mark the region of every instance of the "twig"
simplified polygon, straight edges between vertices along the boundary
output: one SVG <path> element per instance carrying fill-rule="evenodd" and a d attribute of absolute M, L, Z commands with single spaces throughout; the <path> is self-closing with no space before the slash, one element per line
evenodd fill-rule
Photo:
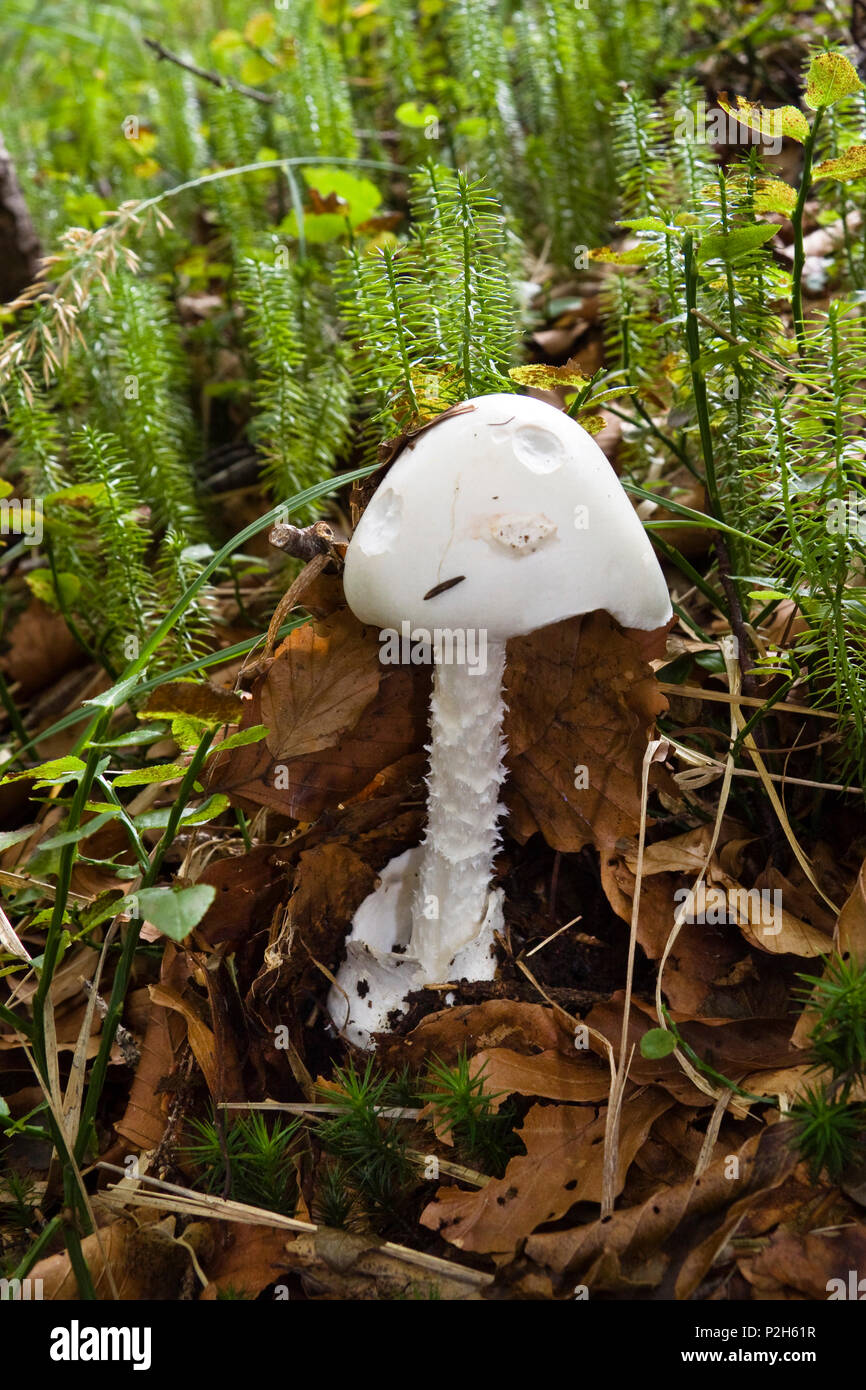
<path fill-rule="evenodd" d="M 158 59 L 168 61 L 199 78 L 219 88 L 232 90 L 262 104 L 271 105 L 277 101 L 276 94 L 266 93 L 209 70 L 204 69 L 167 49 L 161 42 L 144 36 L 143 43 L 157 55 Z"/>
<path fill-rule="evenodd" d="M 94 1166 L 119 1175 L 123 1180 L 107 1190 L 102 1196 L 124 1206 L 134 1200 L 136 1205 L 151 1205 L 188 1212 L 215 1219 L 281 1228 L 297 1233 L 315 1234 L 328 1228 L 243 1203 L 226 1200 L 143 1175 L 131 1181 L 124 1168 L 101 1161 Z M 455 1280 L 479 1287 L 486 1286 L 493 1282 L 493 1276 L 386 1240 L 375 1246 L 377 1252 Z M 153 1193 L 137 1190 L 140 1183 L 148 1183 L 157 1190 Z"/>

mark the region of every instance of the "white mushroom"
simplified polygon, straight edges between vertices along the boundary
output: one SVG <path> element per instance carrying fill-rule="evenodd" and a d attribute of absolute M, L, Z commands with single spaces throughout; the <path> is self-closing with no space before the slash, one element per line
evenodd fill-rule
<path fill-rule="evenodd" d="M 355 913 L 344 962 L 329 996 L 329 1013 L 338 1031 L 359 1046 L 369 1046 L 371 1033 L 387 1030 L 391 1013 L 405 1011 L 407 993 L 429 984 L 494 978 L 494 932 L 502 926 L 502 890 L 491 888 L 492 863 L 499 842 L 504 749 L 502 684 L 507 640 L 581 613 L 604 608 L 625 627 L 656 629 L 668 623 L 671 610 L 666 584 L 644 529 L 606 458 L 589 434 L 557 408 L 531 398 L 497 393 L 467 402 L 405 446 L 369 503 L 347 548 L 344 581 L 348 605 L 361 621 L 381 627 L 382 660 L 407 659 L 407 648 L 421 644 L 433 657 L 428 815 L 424 841 L 386 866 L 378 886 Z"/>

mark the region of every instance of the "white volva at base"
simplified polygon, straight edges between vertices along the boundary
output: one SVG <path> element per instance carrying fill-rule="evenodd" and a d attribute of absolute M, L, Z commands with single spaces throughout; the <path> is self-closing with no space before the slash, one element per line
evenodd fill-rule
<path fill-rule="evenodd" d="M 406 1012 L 408 993 L 432 983 L 417 960 L 405 954 L 412 932 L 412 907 L 423 857 L 423 846 L 418 846 L 393 859 L 382 872 L 380 886 L 358 907 L 346 945 L 346 956 L 328 996 L 328 1012 L 337 1031 L 357 1047 L 370 1048 L 372 1033 L 389 1030 L 389 1014 Z M 502 889 L 490 892 L 485 916 L 472 940 L 460 949 L 450 961 L 442 983 L 464 979 L 477 981 L 495 978 L 494 931 L 502 929 Z"/>

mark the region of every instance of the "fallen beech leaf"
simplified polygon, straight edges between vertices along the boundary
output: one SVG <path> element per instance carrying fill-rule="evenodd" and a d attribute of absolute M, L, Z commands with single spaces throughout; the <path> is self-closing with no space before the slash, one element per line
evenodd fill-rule
<path fill-rule="evenodd" d="M 541 1266 L 585 1283 L 592 1295 L 604 1292 L 636 1293 L 640 1288 L 663 1288 L 667 1297 L 685 1297 L 683 1285 L 695 1288 L 727 1236 L 718 1233 L 713 1213 L 723 1213 L 737 1194 L 736 1206 L 745 1210 L 784 1181 L 796 1161 L 774 1132 L 765 1130 L 749 1138 L 734 1154 L 720 1155 L 697 1180 L 693 1175 L 673 1186 L 655 1192 L 643 1203 L 614 1213 L 608 1221 L 599 1220 L 573 1229 L 532 1235 L 525 1246 L 527 1256 Z M 684 1276 L 679 1275 L 695 1247 L 696 1235 L 708 1245 Z M 709 1222 L 714 1228 L 709 1238 L 703 1235 Z"/>
<path fill-rule="evenodd" d="M 788 1299 L 797 1297 L 815 1300 L 862 1299 L 866 1286 L 861 1282 L 866 1264 L 866 1230 L 861 1226 L 847 1226 L 834 1231 L 801 1235 L 779 1231 L 772 1237 L 768 1246 L 753 1258 L 740 1260 L 737 1265 L 752 1287 L 757 1299 Z"/>
<path fill-rule="evenodd" d="M 790 1021 L 789 1017 L 769 1018 L 682 1020 L 674 1014 L 674 1019 L 686 1041 L 698 1055 L 718 1072 L 734 1081 L 749 1073 L 775 1070 L 799 1064 L 803 1057 L 789 1044 Z M 634 1049 L 629 1071 L 629 1079 L 640 1085 L 660 1085 L 683 1104 L 701 1106 L 713 1104 L 713 1097 L 698 1090 L 685 1075 L 675 1057 L 651 1060 L 640 1054 L 640 1040 L 646 1030 L 658 1026 L 654 1008 L 634 998 L 629 1021 L 628 1050 Z M 608 1038 L 617 1056 L 619 1051 L 622 1022 L 623 993 L 619 991 L 610 1000 L 594 1005 L 585 1019 L 589 1026 Z M 597 1053 L 600 1047 L 590 1034 L 589 1047 Z"/>
<path fill-rule="evenodd" d="M 415 1068 L 432 1055 L 451 1065 L 462 1051 L 472 1056 L 476 1051 L 505 1047 L 517 1052 L 544 1051 L 557 1048 L 563 1035 L 556 1023 L 554 1011 L 546 1006 L 498 998 L 475 1005 L 454 1006 L 429 1015 L 405 1037 L 382 1040 L 379 1049 L 384 1065 L 395 1068 L 405 1063 Z M 573 1048 L 573 1040 L 567 1038 L 564 1045 Z"/>
<path fill-rule="evenodd" d="M 156 1148 L 162 1139 L 166 1125 L 168 1096 L 159 1093 L 160 1083 L 171 1073 L 177 1053 L 185 1035 L 182 1018 L 178 1013 L 164 1007 L 152 1006 L 150 1016 L 141 1046 L 140 1057 L 123 1117 L 114 1125 L 120 1135 L 142 1151 Z"/>
<path fill-rule="evenodd" d="M 270 921 L 277 904 L 288 895 L 288 879 L 274 863 L 275 855 L 272 846 L 256 846 L 245 853 L 211 861 L 197 877 L 200 884 L 212 885 L 216 890 L 215 899 L 194 931 L 194 943 L 214 946 L 222 942 L 239 943 L 253 930 Z"/>
<path fill-rule="evenodd" d="M 507 1047 L 480 1051 L 471 1059 L 470 1070 L 473 1077 L 484 1071 L 484 1091 L 492 1093 L 491 1108 L 498 1109 L 507 1095 L 516 1094 L 567 1102 L 599 1101 L 607 1099 L 610 1087 L 610 1071 L 586 1050 L 573 1052 L 573 1057 L 567 1057 L 557 1050 L 549 1050 L 533 1056 L 526 1056 Z"/>
<path fill-rule="evenodd" d="M 216 1301 L 220 1292 L 229 1290 L 253 1300 L 269 1285 L 276 1282 L 289 1265 L 286 1256 L 287 1231 L 281 1228 L 233 1223 L 221 1223 L 221 1237 L 211 1243 L 212 1254 L 210 1258 L 200 1253 L 199 1260 L 210 1281 L 200 1295 L 200 1301 Z"/>
<path fill-rule="evenodd" d="M 333 746 L 295 758 L 275 759 L 265 742 L 236 748 L 225 755 L 215 754 L 208 775 L 209 789 L 229 793 L 233 801 L 254 808 L 264 806 L 286 816 L 309 821 L 362 792 L 376 775 L 422 747 L 427 723 L 427 678 L 420 668 L 393 667 L 381 677 L 377 693 L 363 711 L 354 727 L 336 736 Z M 261 696 L 267 677 L 255 684 L 241 727 L 262 723 Z"/>
<path fill-rule="evenodd" d="M 267 746 L 274 759 L 281 760 L 303 756 L 332 746 L 343 732 L 353 727 L 376 694 L 383 671 L 378 656 L 377 629 L 362 626 L 347 608 L 323 622 L 305 624 L 288 635 L 267 672 L 261 694 L 262 721 L 268 726 Z"/>
<path fill-rule="evenodd" d="M 174 1217 L 159 1220 L 158 1214 L 145 1208 L 135 1212 L 134 1217 L 123 1217 L 84 1238 L 81 1244 L 82 1255 L 89 1269 L 97 1296 L 107 1301 L 113 1297 L 107 1271 L 109 1267 L 121 1301 L 176 1300 L 180 1297 L 182 1283 L 190 1262 L 189 1252 L 173 1238 Z M 30 1272 L 30 1279 L 42 1281 L 44 1298 L 50 1300 L 77 1300 L 80 1295 L 68 1254 L 63 1252 L 39 1261 Z"/>
<path fill-rule="evenodd" d="M 849 954 L 862 968 L 866 966 L 866 860 L 859 870 L 856 884 L 841 910 L 838 921 L 838 951 L 844 955 Z"/>
<path fill-rule="evenodd" d="M 518 1244 L 541 1224 L 561 1218 L 577 1200 L 599 1201 L 601 1197 L 605 1112 L 596 1118 L 593 1110 L 580 1107 L 533 1105 L 519 1132 L 527 1153 L 511 1159 L 502 1179 L 493 1179 L 478 1191 L 469 1193 L 456 1188 L 442 1188 L 421 1215 L 420 1222 L 460 1248 L 483 1253 L 512 1253 Z M 658 1090 L 647 1089 L 624 1100 L 621 1119 L 616 1192 L 623 1190 L 627 1171 L 657 1117 L 672 1105 L 671 1098 Z"/>
<path fill-rule="evenodd" d="M 168 717 L 185 716 L 209 722 L 235 723 L 244 716 L 247 702 L 239 695 L 223 689 L 208 681 L 178 681 L 165 683 L 150 695 L 142 709 L 142 714 L 154 717 Z"/>
<path fill-rule="evenodd" d="M 268 993 L 276 987 L 294 994 L 300 987 L 326 983 L 315 965 L 316 960 L 332 971 L 338 965 L 346 933 L 356 910 L 376 885 L 376 871 L 352 849 L 338 841 L 327 841 L 301 853 L 295 877 L 295 888 L 285 913 L 276 920 L 265 955 L 265 968 L 255 982 L 255 993 Z"/>
<path fill-rule="evenodd" d="M 655 717 L 668 706 L 636 644 L 603 612 L 561 622 L 510 642 L 507 650 L 505 735 L 508 740 L 506 802 L 520 799 L 551 847 L 574 853 L 590 843 L 606 853 L 622 837 L 638 833 L 642 762 Z"/>
<path fill-rule="evenodd" d="M 689 909 L 692 916 L 701 918 L 707 926 L 736 925 L 750 945 L 769 954 L 791 954 L 809 958 L 828 953 L 832 943 L 826 933 L 796 917 L 782 906 L 783 890 L 757 887 L 746 889 L 723 871 L 715 856 L 710 862 L 705 882 L 699 886 Z M 648 846 L 644 853 L 643 872 L 645 877 L 670 872 L 686 872 L 695 880 L 704 864 L 709 843 L 710 827 L 702 826 L 697 830 Z M 684 900 L 680 897 L 672 898 L 670 928 Z M 637 856 L 626 854 L 626 862 L 631 872 L 636 873 Z"/>
<path fill-rule="evenodd" d="M 11 628 L 6 639 L 8 648 L 0 659 L 0 667 L 9 683 L 17 686 L 17 699 L 24 700 L 65 674 L 72 667 L 82 663 L 83 653 L 60 613 L 34 598 Z"/>
<path fill-rule="evenodd" d="M 220 1092 L 218 1063 L 214 1033 L 201 1019 L 193 1006 L 176 990 L 165 984 L 158 983 L 150 986 L 150 995 L 153 1003 L 178 1012 L 186 1020 L 188 1040 L 196 1060 L 203 1073 L 213 1100 L 226 1099 Z"/>

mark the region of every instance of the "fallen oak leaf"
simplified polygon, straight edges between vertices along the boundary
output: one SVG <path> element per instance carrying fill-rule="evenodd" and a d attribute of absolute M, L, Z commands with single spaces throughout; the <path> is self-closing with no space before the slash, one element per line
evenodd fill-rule
<path fill-rule="evenodd" d="M 456 1188 L 441 1188 L 419 1218 L 422 1223 L 459 1248 L 482 1253 L 509 1254 L 540 1225 L 562 1218 L 575 1202 L 601 1200 L 604 1139 L 606 1110 L 596 1117 L 594 1111 L 575 1106 L 549 1106 L 533 1105 L 518 1132 L 527 1152 L 511 1159 L 502 1178 L 490 1180 L 481 1190 L 469 1193 Z M 657 1118 L 673 1104 L 670 1097 L 656 1089 L 645 1089 L 625 1099 L 621 1114 L 616 1193 L 621 1192 L 631 1163 Z"/>

